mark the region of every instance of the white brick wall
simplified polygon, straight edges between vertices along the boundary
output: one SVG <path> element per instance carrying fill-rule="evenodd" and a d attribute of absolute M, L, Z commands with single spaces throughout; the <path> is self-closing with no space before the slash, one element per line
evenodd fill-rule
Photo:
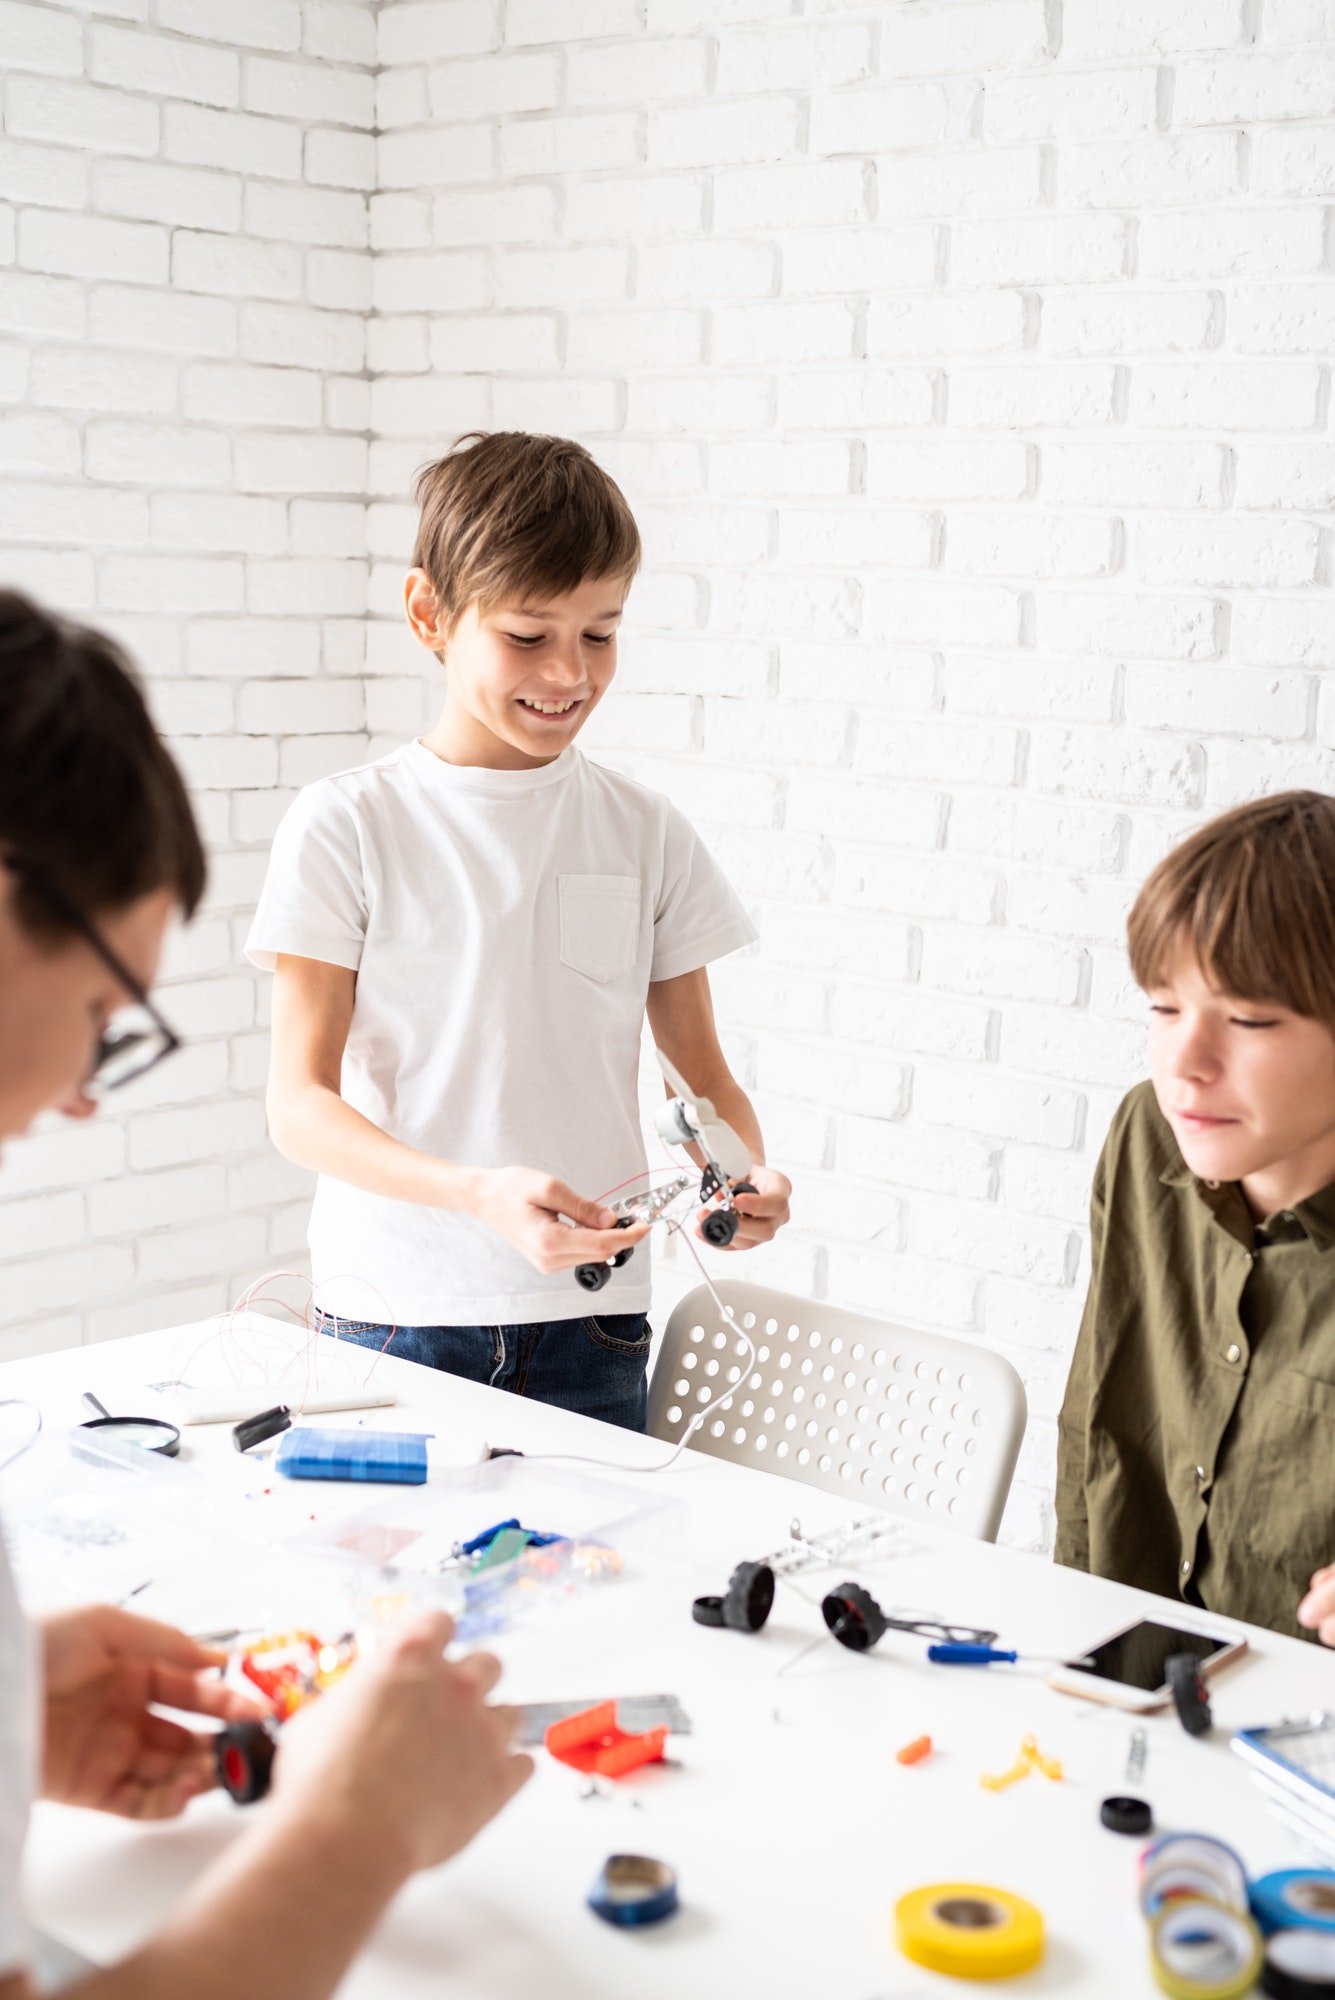
<path fill-rule="evenodd" d="M 26 1202 L 54 1186 L 42 1255 L 6 1250 L 5 1351 L 203 1310 L 258 1264 L 299 1245 L 302 1186 L 277 1168 L 262 1135 L 263 1019 L 238 949 L 277 811 L 307 777 L 420 726 L 434 690 L 394 619 L 414 467 L 473 424 L 571 429 L 621 478 L 645 529 L 649 562 L 632 601 L 621 692 L 599 716 L 591 747 L 672 793 L 699 821 L 760 919 L 760 950 L 716 975 L 726 1039 L 799 1186 L 793 1232 L 757 1275 L 995 1342 L 1026 1375 L 1033 1418 L 1006 1534 L 1036 1546 L 1049 1536 L 1054 1421 L 1077 1317 L 1087 1179 L 1112 1105 L 1141 1069 L 1139 1015 L 1120 949 L 1125 910 L 1148 866 L 1203 815 L 1264 789 L 1335 781 L 1332 612 L 1335 59 L 1328 8 L 1297 0 L 477 0 L 271 0 L 212 11 L 191 0 L 5 0 L 0 17 L 0 439 L 6 572 L 121 629 L 152 670 L 158 710 L 196 784 L 218 861 L 211 910 L 173 956 L 195 1042 L 178 1084 L 89 1133 L 40 1134 L 11 1154 L 0 1232 L 29 1243 Z"/>
<path fill-rule="evenodd" d="M 313 768 L 356 758 L 368 742 L 364 655 L 367 416 L 340 423 L 341 396 L 365 393 L 365 324 L 376 24 L 369 0 L 115 1 L 114 5 L 3 0 L 0 29 L 0 576 L 120 634 L 148 673 L 150 700 L 196 791 L 215 871 L 206 910 L 170 950 L 162 1005 L 188 1043 L 174 1062 L 112 1100 L 96 1126 L 47 1128 L 9 1147 L 0 1177 L 0 1354 L 99 1338 L 224 1307 L 251 1278 L 302 1247 L 283 1204 L 301 1197 L 305 1179 L 273 1160 L 262 1118 L 264 988 L 239 951 L 277 811 Z"/>
<path fill-rule="evenodd" d="M 998 1344 L 1025 1374 L 1034 1415 L 1006 1533 L 1037 1545 L 1050 1535 L 1054 1421 L 1076 1324 L 1088 1176 L 1112 1104 L 1142 1069 L 1140 1010 L 1126 993 L 1121 924 L 1138 882 L 1168 844 L 1210 811 L 1269 786 L 1335 783 L 1335 702 L 1318 685 L 1335 658 L 1329 360 L 1334 342 L 1335 53 L 1328 10 L 1293 0 L 923 0 L 881 6 L 824 0 L 472 0 L 382 7 L 379 91 L 394 193 L 382 196 L 375 403 L 396 441 L 457 394 L 475 422 L 562 421 L 562 411 L 625 485 L 644 527 L 650 564 L 633 597 L 620 691 L 593 725 L 600 752 L 673 793 L 702 824 L 759 917 L 760 950 L 715 975 L 725 1035 L 798 1188 L 793 1232 L 770 1277 Z M 399 673 L 392 739 L 408 709 L 412 655 L 386 621 L 405 542 L 403 452 L 379 457 L 370 657 Z M 401 168 L 433 150 L 454 163 L 411 184 Z"/>

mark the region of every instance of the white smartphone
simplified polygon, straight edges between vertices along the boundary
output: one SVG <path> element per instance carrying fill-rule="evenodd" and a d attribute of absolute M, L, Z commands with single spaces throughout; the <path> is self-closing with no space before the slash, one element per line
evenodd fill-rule
<path fill-rule="evenodd" d="M 1089 1649 L 1085 1655 L 1053 1669 L 1046 1679 L 1055 1689 L 1136 1712 L 1149 1712 L 1172 1703 L 1172 1695 L 1166 1679 L 1166 1662 L 1176 1654 L 1192 1653 L 1203 1676 L 1212 1674 L 1247 1650 L 1246 1637 L 1226 1638 L 1149 1621 L 1141 1621 L 1119 1630 Z"/>

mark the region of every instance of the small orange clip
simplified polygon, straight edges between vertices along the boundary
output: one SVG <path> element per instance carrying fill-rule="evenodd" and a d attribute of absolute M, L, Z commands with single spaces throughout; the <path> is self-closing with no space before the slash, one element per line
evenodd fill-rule
<path fill-rule="evenodd" d="M 896 1754 L 896 1761 L 902 1765 L 914 1765 L 924 1760 L 932 1753 L 933 1745 L 931 1735 L 923 1735 L 903 1746 Z"/>

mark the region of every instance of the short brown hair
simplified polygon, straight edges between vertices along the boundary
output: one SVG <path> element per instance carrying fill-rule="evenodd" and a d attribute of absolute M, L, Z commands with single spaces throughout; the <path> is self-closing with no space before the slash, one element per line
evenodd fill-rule
<path fill-rule="evenodd" d="M 160 888 L 171 888 L 188 916 L 198 905 L 207 879 L 204 852 L 181 776 L 153 726 L 134 671 L 118 647 L 101 633 L 55 618 L 20 593 L 0 590 L 0 855 L 33 870 L 87 917 L 119 909 Z M 16 912 L 33 935 L 59 934 L 63 927 L 37 891 L 24 888 L 20 869 Z"/>
<path fill-rule="evenodd" d="M 421 513 L 412 564 L 426 572 L 450 628 L 473 602 L 485 613 L 507 598 L 567 594 L 587 578 L 633 576 L 641 560 L 641 542 L 634 519 L 619 487 L 582 446 L 572 440 L 521 432 L 474 432 L 461 437 L 443 457 L 420 470 L 413 492 Z"/>
<path fill-rule="evenodd" d="M 1224 991 L 1243 999 L 1267 1000 L 1335 1028 L 1335 799 L 1310 791 L 1291 791 L 1240 806 L 1200 828 L 1159 863 L 1143 886 L 1127 921 L 1131 971 L 1143 990 L 1160 985 L 1183 948 L 1193 953 L 1207 979 Z"/>

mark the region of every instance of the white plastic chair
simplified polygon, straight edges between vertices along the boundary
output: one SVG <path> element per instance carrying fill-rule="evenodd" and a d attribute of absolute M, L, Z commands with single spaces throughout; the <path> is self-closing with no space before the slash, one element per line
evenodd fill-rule
<path fill-rule="evenodd" d="M 671 1311 L 649 1390 L 648 1430 L 675 1443 L 694 1415 L 734 1381 L 739 1392 L 692 1436 L 691 1447 L 734 1462 L 794 1478 L 916 1521 L 924 1521 L 992 1542 L 996 1537 L 1025 1427 L 1028 1404 L 1021 1379 L 1005 1357 L 945 1335 L 901 1327 L 849 1310 L 734 1280 L 722 1280 L 717 1292 L 756 1345 L 755 1363 L 741 1382 L 748 1351 L 740 1333 L 725 1331 L 706 1286 L 697 1286 Z"/>

